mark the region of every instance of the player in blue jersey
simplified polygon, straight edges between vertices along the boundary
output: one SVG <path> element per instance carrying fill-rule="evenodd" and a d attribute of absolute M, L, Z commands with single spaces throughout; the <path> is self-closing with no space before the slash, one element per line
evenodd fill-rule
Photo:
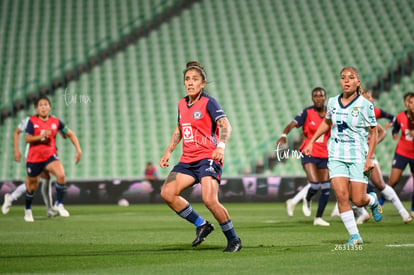
<path fill-rule="evenodd" d="M 308 144 L 303 151 L 306 155 L 311 155 L 313 144 L 324 133 L 331 129 L 331 137 L 328 143 L 329 159 L 328 167 L 332 185 L 335 191 L 341 218 L 350 236 L 350 238 L 346 245 L 363 244 L 350 203 L 350 198 L 355 205 L 360 207 L 367 205 L 371 208 L 375 222 L 382 220 L 382 208 L 379 206 L 377 197 L 375 193 L 366 194 L 369 173 L 374 167 L 373 158 L 377 140 L 376 120 L 373 106 L 369 101 L 359 94 L 361 83 L 358 70 L 352 67 L 345 67 L 340 74 L 340 81 L 342 90 L 341 94 L 329 99 L 327 113 L 325 119 L 320 125 Z M 368 133 L 370 137 L 368 142 Z"/>

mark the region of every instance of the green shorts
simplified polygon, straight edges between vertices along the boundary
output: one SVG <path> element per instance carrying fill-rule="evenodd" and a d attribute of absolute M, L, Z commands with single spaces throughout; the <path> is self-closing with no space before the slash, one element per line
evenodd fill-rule
<path fill-rule="evenodd" d="M 350 182 L 362 182 L 367 184 L 368 182 L 368 177 L 364 172 L 364 163 L 351 163 L 335 160 L 329 160 L 328 164 L 329 174 L 331 179 L 337 177 L 344 177 L 349 178 Z"/>

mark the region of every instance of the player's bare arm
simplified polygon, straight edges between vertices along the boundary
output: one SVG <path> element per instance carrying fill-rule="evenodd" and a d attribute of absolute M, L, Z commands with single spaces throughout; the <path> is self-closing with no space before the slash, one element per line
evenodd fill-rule
<path fill-rule="evenodd" d="M 220 130 L 219 143 L 215 149 L 212 154 L 212 159 L 215 161 L 222 162 L 224 158 L 224 150 L 229 138 L 231 134 L 232 129 L 230 124 L 227 118 L 225 117 L 221 117 L 217 122 L 218 125 Z"/>
<path fill-rule="evenodd" d="M 169 166 L 168 162 L 170 157 L 170 155 L 174 150 L 176 147 L 180 142 L 182 138 L 181 128 L 180 128 L 178 124 L 172 135 L 172 137 L 169 145 L 165 153 L 162 157 L 160 161 L 160 166 L 161 168 L 165 168 Z"/>
<path fill-rule="evenodd" d="M 223 117 L 219 119 L 218 119 L 217 123 L 219 127 L 220 131 L 220 142 L 224 142 L 226 145 L 230 137 L 232 129 L 230 123 L 227 118 L 228 117 Z"/>

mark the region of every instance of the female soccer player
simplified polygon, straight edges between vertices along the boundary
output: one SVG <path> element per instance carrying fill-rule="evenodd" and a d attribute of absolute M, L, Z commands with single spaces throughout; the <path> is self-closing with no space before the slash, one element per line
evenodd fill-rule
<path fill-rule="evenodd" d="M 382 210 L 378 204 L 378 200 L 375 193 L 366 194 L 366 190 L 368 181 L 368 177 L 367 173 L 373 169 L 374 165 L 372 160 L 374 153 L 377 140 L 377 135 L 376 122 L 373 105 L 358 93 L 361 84 L 358 69 L 351 67 L 345 67 L 340 74 L 340 81 L 342 90 L 341 94 L 329 99 L 326 116 L 304 150 L 305 155 L 311 155 L 313 145 L 320 136 L 331 129 L 331 136 L 328 146 L 329 158 L 328 167 L 332 185 L 335 191 L 341 218 L 347 230 L 351 237 L 345 245 L 351 245 L 362 244 L 363 242 L 358 230 L 354 215 L 350 203 L 350 198 L 356 206 L 360 206 L 370 205 L 375 222 L 382 220 Z M 368 143 L 368 133 L 370 138 Z"/>
<path fill-rule="evenodd" d="M 398 114 L 394 122 L 393 127 L 392 134 L 394 140 L 398 139 L 400 129 L 401 131 L 401 135 L 398 141 L 395 151 L 392 167 L 391 173 L 388 184 L 393 187 L 398 183 L 401 177 L 403 171 L 409 163 L 410 167 L 410 171 L 414 177 L 414 94 L 410 93 L 407 93 L 404 99 L 406 106 L 407 110 Z M 414 193 L 413 193 L 411 205 L 411 216 L 414 216 Z"/>
<path fill-rule="evenodd" d="M 330 193 L 330 185 L 328 169 L 327 165 L 328 161 L 328 156 L 327 143 L 329 136 L 329 131 L 316 141 L 311 156 L 304 156 L 302 159 L 302 165 L 311 186 L 305 194 L 302 190 L 299 194 L 303 194 L 304 204 L 303 209 L 305 216 L 311 216 L 310 205 L 310 199 L 314 196 L 321 186 L 321 194 L 319 198 L 317 213 L 313 224 L 321 226 L 329 226 L 329 223 L 322 219 L 322 216 L 328 201 Z M 301 111 L 285 128 L 282 135 L 276 142 L 276 146 L 286 143 L 286 137 L 294 127 L 303 127 L 303 131 L 305 138 L 300 148 L 301 151 L 308 143 L 320 124 L 325 119 L 326 109 L 325 103 L 326 99 L 326 92 L 323 88 L 317 87 L 312 90 L 312 96 L 313 106 L 308 107 Z M 286 202 L 288 215 L 292 217 L 295 204 L 302 199 L 295 195 L 294 200 L 290 199 Z"/>
<path fill-rule="evenodd" d="M 54 209 L 53 205 L 52 194 L 52 183 L 50 175 L 47 171 L 43 171 L 40 176 L 41 188 L 41 192 L 46 208 L 46 212 L 48 217 L 53 217 L 59 214 L 66 217 L 67 210 L 60 208 L 60 212 Z M 22 195 L 26 193 L 26 184 L 22 183 L 15 189 L 13 193 L 9 194 L 5 194 L 3 203 L 2 208 L 2 213 L 7 214 L 14 201 L 21 197 Z M 20 162 L 22 155 L 19 149 L 19 144 L 18 142 L 20 134 L 26 131 L 26 128 L 30 117 L 26 117 L 20 122 L 18 126 L 15 130 L 13 135 L 14 151 L 14 157 L 16 162 Z M 24 156 L 27 157 L 28 151 L 30 146 L 31 145 L 27 144 Z M 60 132 L 59 132 L 63 138 L 67 138 Z"/>
<path fill-rule="evenodd" d="M 26 132 L 26 142 L 31 144 L 26 161 L 27 169 L 26 188 L 27 186 L 25 213 L 24 220 L 30 223 L 34 221 L 31 209 L 33 194 L 38 187 L 40 175 L 44 169 L 55 176 L 57 183 L 56 187 L 57 195 L 57 199 L 56 204 L 58 209 L 64 209 L 63 200 L 65 192 L 65 185 L 66 181 L 63 167 L 57 155 L 55 140 L 57 132 L 60 131 L 70 139 L 77 151 L 76 156 L 76 163 L 80 162 L 81 154 L 81 149 L 77 137 L 71 130 L 66 127 L 62 121 L 50 115 L 51 105 L 47 97 L 42 96 L 37 99 L 34 105 L 36 110 L 37 115 L 31 116 L 27 125 Z M 68 212 L 66 216 L 70 216 Z"/>
<path fill-rule="evenodd" d="M 171 154 L 180 141 L 183 140 L 183 153 L 179 163 L 173 168 L 162 187 L 161 196 L 172 210 L 180 216 L 196 226 L 196 237 L 191 246 L 198 246 L 214 230 L 214 226 L 202 218 L 180 194 L 185 189 L 197 183 L 201 184 L 202 199 L 205 205 L 211 212 L 219 223 L 228 243 L 223 252 L 236 252 L 242 248 L 241 240 L 236 233 L 227 210 L 220 203 L 218 199 L 219 184 L 221 174 L 225 148 L 231 133 L 231 126 L 223 110 L 216 100 L 204 91 L 207 77 L 204 68 L 197 62 L 188 62 L 184 73 L 184 80 L 187 96 L 181 99 L 178 104 L 178 124 L 173 133 L 170 144 L 160 161 L 160 165 L 163 169 L 169 166 L 168 162 Z"/>

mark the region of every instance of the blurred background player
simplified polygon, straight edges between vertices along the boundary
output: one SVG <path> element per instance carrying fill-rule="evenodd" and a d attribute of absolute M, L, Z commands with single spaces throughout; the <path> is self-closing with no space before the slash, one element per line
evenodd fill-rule
<path fill-rule="evenodd" d="M 226 115 L 218 102 L 204 91 L 207 77 L 204 68 L 197 62 L 188 62 L 184 73 L 184 83 L 187 95 L 178 102 L 178 124 L 173 133 L 169 146 L 160 161 L 160 165 L 163 169 L 169 166 L 170 155 L 183 138 L 183 151 L 180 161 L 172 170 L 165 181 L 161 191 L 161 196 L 171 209 L 180 216 L 196 226 L 196 237 L 191 246 L 198 246 L 214 229 L 213 225 L 198 215 L 186 199 L 180 196 L 181 192 L 196 183 L 200 183 L 203 202 L 217 220 L 227 240 L 227 246 L 222 252 L 236 252 L 242 248 L 242 243 L 236 233 L 229 215 L 226 209 L 218 200 L 218 194 L 224 156 L 224 151 L 231 133 L 231 127 Z"/>
<path fill-rule="evenodd" d="M 52 188 L 52 184 L 50 175 L 47 171 L 43 171 L 40 176 L 41 188 L 41 192 L 46 208 L 46 212 L 48 217 L 52 217 L 61 214 L 64 216 L 66 215 L 64 208 L 60 213 L 53 207 Z M 23 195 L 26 191 L 26 184 L 22 183 L 10 194 L 5 194 L 3 203 L 2 208 L 2 213 L 7 215 L 12 205 L 13 201 L 15 201 Z M 18 126 L 15 130 L 13 135 L 14 153 L 14 158 L 16 162 L 20 162 L 22 157 L 21 153 L 19 149 L 19 136 L 21 133 L 26 131 L 27 124 L 29 120 L 29 117 L 26 117 L 20 122 Z M 28 152 L 30 144 L 26 144 L 25 155 L 26 159 Z M 61 137 L 67 138 L 60 132 L 59 133 L 63 136 Z"/>
<path fill-rule="evenodd" d="M 154 202 L 156 197 L 156 196 L 160 194 L 160 186 L 157 168 L 149 161 L 148 163 L 147 161 L 146 167 L 144 173 L 144 179 L 148 181 L 151 185 L 153 190 L 152 191 L 150 194 L 150 202 Z"/>
<path fill-rule="evenodd" d="M 330 185 L 328 167 L 327 169 L 328 157 L 327 142 L 331 133 L 328 132 L 316 141 L 312 151 L 311 156 L 303 156 L 301 160 L 303 168 L 307 176 L 309 184 L 305 187 L 292 199 L 287 200 L 287 212 L 289 216 L 293 216 L 295 206 L 303 197 L 303 211 L 305 216 L 310 216 L 311 212 L 310 203 L 312 198 L 321 187 L 321 192 L 318 203 L 318 208 L 313 225 L 329 226 L 329 223 L 321 218 L 328 202 L 330 193 Z M 325 103 L 326 99 L 326 92 L 323 88 L 317 87 L 312 90 L 312 97 L 313 105 L 302 110 L 285 128 L 281 137 L 277 140 L 276 145 L 282 144 L 286 144 L 286 138 L 290 131 L 295 127 L 303 127 L 304 141 L 298 150 L 302 150 L 308 143 L 320 124 L 325 119 L 326 109 Z"/>
<path fill-rule="evenodd" d="M 377 159 L 374 154 L 374 167 L 371 171 L 370 175 L 370 179 L 374 186 L 379 189 L 383 197 L 392 202 L 392 203 L 402 218 L 404 223 L 409 223 L 412 219 L 408 212 L 404 207 L 401 201 L 393 188 L 386 184 L 383 178 L 382 172 Z M 363 207 L 361 208 L 354 209 L 357 215 L 357 224 L 360 224 L 364 222 L 369 219 L 369 215 L 367 211 Z M 392 121 L 395 117 L 378 108 L 374 108 L 376 119 L 381 118 L 386 118 Z M 379 125 L 377 125 L 378 132 L 377 145 L 385 138 L 386 134 L 386 130 Z M 367 90 L 360 89 L 360 94 L 369 100 L 374 105 L 374 101 L 371 93 Z M 385 127 L 389 127 L 389 123 L 387 123 Z M 369 190 L 371 185 L 369 185 L 368 188 Z"/>
<path fill-rule="evenodd" d="M 329 99 L 326 116 L 307 145 L 303 150 L 306 155 L 311 155 L 313 145 L 320 136 L 331 129 L 331 137 L 328 144 L 329 158 L 328 167 L 331 180 L 335 192 L 342 221 L 350 236 L 349 241 L 344 245 L 351 245 L 362 244 L 363 241 L 360 235 L 350 203 L 350 198 L 356 206 L 362 207 L 366 205 L 370 206 L 373 213 L 374 220 L 379 222 L 382 218 L 382 210 L 378 203 L 377 197 L 375 193 L 366 194 L 368 181 L 367 172 L 373 169 L 374 165 L 372 160 L 377 142 L 377 135 L 376 122 L 373 105 L 370 102 L 360 95 L 359 90 L 361 84 L 358 69 L 351 67 L 345 67 L 340 74 L 340 81 L 342 90 L 341 94 Z M 367 136 L 370 135 L 369 142 Z"/>
<path fill-rule="evenodd" d="M 388 183 L 392 188 L 398 183 L 405 168 L 409 163 L 411 173 L 414 177 L 414 93 L 407 93 L 404 97 L 404 103 L 406 107 L 405 111 L 399 113 L 396 117 L 394 121 L 393 128 L 392 132 L 393 140 L 397 140 L 399 135 L 401 129 L 401 135 L 398 141 L 395 151 L 392 166 L 391 172 Z M 414 191 L 413 193 L 411 203 L 411 216 L 414 216 Z"/>
<path fill-rule="evenodd" d="M 64 196 L 66 191 L 65 186 L 66 181 L 63 167 L 57 156 L 55 140 L 57 132 L 60 131 L 70 139 L 76 149 L 76 163 L 80 162 L 81 154 L 81 149 L 77 137 L 71 130 L 66 127 L 62 121 L 50 115 L 51 105 L 48 97 L 39 97 L 34 104 L 37 115 L 31 116 L 27 124 L 26 133 L 26 142 L 30 144 L 28 155 L 26 160 L 27 170 L 26 186 L 27 188 L 26 194 L 25 213 L 24 220 L 30 223 L 34 221 L 31 208 L 34 193 L 39 185 L 39 177 L 44 169 L 55 176 L 57 182 L 56 189 L 57 195 L 56 206 L 59 212 L 63 212 L 64 207 L 63 202 Z M 70 216 L 68 211 L 65 216 Z"/>

